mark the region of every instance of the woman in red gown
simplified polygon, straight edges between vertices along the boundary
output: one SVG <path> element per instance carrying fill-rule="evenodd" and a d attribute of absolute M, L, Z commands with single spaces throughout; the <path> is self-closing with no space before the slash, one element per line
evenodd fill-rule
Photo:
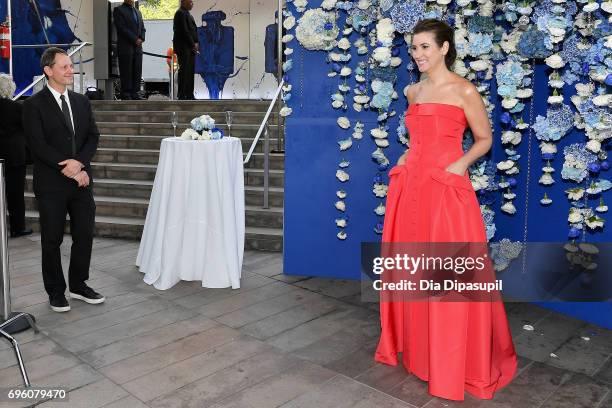
<path fill-rule="evenodd" d="M 429 19 L 417 23 L 413 33 L 411 53 L 422 75 L 421 81 L 404 90 L 410 104 L 406 116 L 406 125 L 410 135 L 410 148 L 391 171 L 382 242 L 445 242 L 486 243 L 486 233 L 478 202 L 467 173 L 467 168 L 490 149 L 492 142 L 492 131 L 483 101 L 474 85 L 450 70 L 456 57 L 453 30 L 441 21 Z M 463 400 L 465 390 L 480 399 L 491 399 L 496 391 L 508 384 L 515 374 L 517 362 L 503 303 L 499 301 L 478 302 L 394 301 L 384 301 L 381 296 L 380 313 L 382 333 L 375 356 L 376 361 L 392 365 L 398 365 L 398 352 L 406 370 L 429 383 L 429 394 L 451 400 Z M 471 128 L 475 143 L 467 153 L 462 151 L 462 136 L 467 125 Z"/>

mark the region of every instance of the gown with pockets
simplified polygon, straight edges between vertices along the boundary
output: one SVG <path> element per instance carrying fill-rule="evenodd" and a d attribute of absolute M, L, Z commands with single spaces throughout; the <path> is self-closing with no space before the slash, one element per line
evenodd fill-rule
<path fill-rule="evenodd" d="M 398 365 L 398 353 L 402 353 L 402 364 L 407 371 L 428 382 L 429 393 L 445 399 L 464 400 L 464 390 L 478 398 L 491 400 L 495 392 L 508 384 L 516 373 L 517 359 L 503 303 L 499 301 L 483 302 L 437 302 L 420 300 L 416 301 L 380 301 L 381 336 L 375 355 L 375 361 L 392 365 Z M 462 140 L 467 121 L 463 110 L 458 106 L 439 103 L 410 104 L 406 116 L 406 125 L 410 135 L 410 149 L 404 165 L 395 166 L 389 173 L 390 181 L 387 200 L 382 242 L 486 242 L 486 233 L 478 201 L 468 176 L 459 176 L 444 169 L 463 155 Z"/>

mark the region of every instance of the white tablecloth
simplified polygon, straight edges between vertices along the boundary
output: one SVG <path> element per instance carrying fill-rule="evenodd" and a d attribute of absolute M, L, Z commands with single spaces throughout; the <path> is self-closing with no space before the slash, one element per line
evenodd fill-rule
<path fill-rule="evenodd" d="M 145 273 L 144 281 L 158 289 L 166 290 L 182 280 L 201 280 L 203 288 L 239 288 L 244 249 L 245 223 L 244 183 L 242 145 L 239 138 L 228 137 L 217 141 L 186 141 L 179 138 L 167 138 L 162 141 L 160 156 L 136 263 L 140 271 Z"/>

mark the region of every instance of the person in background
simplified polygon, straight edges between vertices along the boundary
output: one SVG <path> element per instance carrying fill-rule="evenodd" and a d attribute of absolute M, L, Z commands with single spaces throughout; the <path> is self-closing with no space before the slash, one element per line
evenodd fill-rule
<path fill-rule="evenodd" d="M 138 100 L 142 99 L 138 93 L 142 74 L 142 64 L 143 54 L 142 45 L 145 40 L 145 29 L 141 13 L 134 5 L 134 0 L 124 0 L 123 4 L 115 8 L 113 12 L 113 18 L 117 33 L 117 50 L 119 62 L 119 69 L 121 84 L 121 99 L 126 100 Z"/>
<path fill-rule="evenodd" d="M 106 299 L 85 283 L 89 278 L 89 272 L 95 222 L 95 204 L 92 191 L 92 175 L 91 162 L 96 152 L 99 139 L 99 134 L 88 97 L 68 90 L 68 86 L 73 83 L 74 71 L 72 61 L 64 50 L 51 46 L 43 53 L 40 64 L 48 83 L 43 89 L 25 101 L 23 107 L 23 120 L 27 144 L 31 150 L 34 163 L 33 186 L 38 206 L 41 235 L 42 259 L 42 271 L 45 290 L 48 294 L 51 308 L 54 312 L 67 312 L 71 308 L 65 297 L 66 283 L 63 274 L 60 247 L 63 241 L 66 215 L 69 215 L 72 240 L 68 278 L 70 297 L 91 304 L 102 304 Z"/>
<path fill-rule="evenodd" d="M 179 68 L 178 77 L 178 99 L 183 100 L 193 100 L 194 81 L 195 69 L 195 55 L 199 53 L 199 46 L 196 23 L 190 11 L 193 7 L 193 0 L 181 0 L 180 7 L 176 12 L 174 16 L 173 25 L 174 36 L 173 37 L 173 48 L 178 57 Z"/>
<path fill-rule="evenodd" d="M 33 230 L 25 227 L 25 213 L 24 190 L 26 170 L 26 151 L 24 133 L 22 122 L 22 108 L 21 104 L 12 100 L 16 87 L 12 77 L 6 74 L 0 74 L 0 159 L 5 159 L 5 187 L 9 217 L 10 234 L 12 238 L 31 234 Z"/>

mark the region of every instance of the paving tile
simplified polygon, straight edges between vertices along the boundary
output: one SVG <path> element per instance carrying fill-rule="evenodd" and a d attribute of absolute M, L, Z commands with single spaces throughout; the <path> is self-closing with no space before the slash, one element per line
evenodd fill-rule
<path fill-rule="evenodd" d="M 294 283 L 305 280 L 310 279 L 310 277 L 303 276 L 297 275 L 289 275 L 281 273 L 270 277 L 276 280 L 285 282 L 290 283 Z"/>
<path fill-rule="evenodd" d="M 174 391 L 184 386 L 230 366 L 253 355 L 272 348 L 264 343 L 248 339 L 239 339 L 196 356 L 161 369 L 155 372 L 123 384 L 124 388 L 142 401 L 149 401 Z"/>
<path fill-rule="evenodd" d="M 552 314 L 551 311 L 534 305 L 530 303 L 521 303 L 509 302 L 505 304 L 506 312 L 512 334 L 514 338 L 524 333 L 523 329 L 522 329 L 525 324 L 535 325 L 547 316 Z"/>
<path fill-rule="evenodd" d="M 574 374 L 564 385 L 554 392 L 552 396 L 546 400 L 539 408 L 589 408 L 596 407 L 598 404 L 606 395 L 610 391 L 610 387 L 598 382 L 583 374 Z"/>
<path fill-rule="evenodd" d="M 158 398 L 148 403 L 151 407 L 178 408 L 195 408 L 206 407 L 243 389 L 254 385 L 298 365 L 301 361 L 297 358 L 274 350 L 270 350 L 255 355 L 229 367 L 218 371 L 213 374 L 189 384 L 176 391 Z"/>
<path fill-rule="evenodd" d="M 342 330 L 309 345 L 294 351 L 294 354 L 304 359 L 316 364 L 324 365 L 334 361 L 344 356 L 350 355 L 361 348 L 368 344 L 368 339 L 362 336 L 358 336 L 348 330 Z"/>
<path fill-rule="evenodd" d="M 605 361 L 600 369 L 595 373 L 594 378 L 607 384 L 612 385 L 612 356 L 609 356 Z"/>
<path fill-rule="evenodd" d="M 296 282 L 295 285 L 312 291 L 336 298 L 341 298 L 347 296 L 361 293 L 361 282 L 358 280 L 343 280 L 335 279 L 313 278 L 312 279 Z"/>
<path fill-rule="evenodd" d="M 421 407 L 424 408 L 480 408 L 486 402 L 483 400 L 477 399 L 466 393 L 464 397 L 464 401 L 453 401 L 439 398 L 435 397 L 426 404 Z"/>
<path fill-rule="evenodd" d="M 308 392 L 336 375 L 333 371 L 308 363 L 301 363 L 301 364 L 290 368 L 252 386 L 235 393 L 210 408 L 267 408 L 279 406 L 295 398 L 300 395 Z"/>
<path fill-rule="evenodd" d="M 535 331 L 526 331 L 521 335 L 513 338 L 517 354 L 521 355 L 536 361 L 543 361 L 548 359 L 551 353 L 575 335 L 581 327 L 585 326 L 585 323 L 572 318 L 557 314 L 549 314 L 534 326 Z"/>
<path fill-rule="evenodd" d="M 419 379 L 415 375 L 410 375 L 397 385 L 389 390 L 388 394 L 415 406 L 421 407 L 431 401 L 433 397 L 428 392 L 428 383 Z"/>
<path fill-rule="evenodd" d="M 164 368 L 165 367 L 201 354 L 221 346 L 239 339 L 239 335 L 235 330 L 224 327 L 215 327 L 210 329 L 174 342 L 158 348 L 147 351 L 104 367 L 100 371 L 112 380 L 119 384 L 129 381 Z"/>
<path fill-rule="evenodd" d="M 382 364 L 377 364 L 370 369 L 355 377 L 356 380 L 369 386 L 384 392 L 388 392 L 405 380 L 407 376 L 411 375 L 405 370 L 401 364 L 397 366 L 393 366 Z"/>
<path fill-rule="evenodd" d="M 26 361 L 30 361 L 53 353 L 61 350 L 61 347 L 56 343 L 46 337 L 43 337 L 36 340 L 31 341 L 24 344 L 19 344 L 20 351 L 25 362 Z M 17 364 L 16 356 L 12 347 L 0 350 L 0 369 L 12 366 Z"/>
<path fill-rule="evenodd" d="M 604 398 L 599 405 L 594 408 L 612 408 L 612 391 L 609 391 L 606 397 L 604 397 Z"/>
<path fill-rule="evenodd" d="M 53 375 L 57 372 L 80 364 L 80 360 L 71 354 L 60 350 L 53 354 L 43 356 L 37 359 L 29 360 L 25 362 L 26 367 L 29 378 L 32 384 L 37 384 L 43 380 Z M 22 378 L 18 366 L 14 365 L 0 370 L 0 383 L 4 387 L 16 386 L 22 384 Z"/>
<path fill-rule="evenodd" d="M 596 342 L 587 341 L 579 336 L 573 336 L 570 340 L 554 351 L 555 357 L 549 356 L 545 361 L 547 364 L 565 369 L 590 375 L 594 374 L 602 365 L 602 362 L 607 360 L 611 353 L 607 348 L 598 346 Z"/>
<path fill-rule="evenodd" d="M 556 367 L 549 366 L 539 362 L 534 362 L 529 368 L 515 378 L 508 386 L 496 393 L 495 398 L 484 403 L 481 407 L 491 408 L 537 407 L 558 390 L 561 385 L 567 382 L 572 375 L 570 372 Z"/>
<path fill-rule="evenodd" d="M 223 324 L 236 328 L 244 326 L 250 323 L 258 321 L 304 303 L 312 303 L 320 301 L 324 298 L 319 295 L 315 294 L 306 291 L 296 290 L 250 306 L 220 316 L 214 319 Z"/>
<path fill-rule="evenodd" d="M 115 401 L 119 400 L 128 395 L 126 391 L 107 379 L 90 384 L 70 392 L 68 396 L 69 400 L 65 402 L 59 402 L 49 401 L 38 406 L 44 408 L 64 407 L 77 408 L 96 408 L 104 406 Z"/>
<path fill-rule="evenodd" d="M 148 408 L 148 406 L 141 401 L 131 395 L 127 397 L 104 406 L 104 408 Z"/>
<path fill-rule="evenodd" d="M 413 408 L 415 407 L 395 398 L 374 389 L 357 381 L 341 375 L 338 375 L 322 385 L 298 397 L 287 403 L 282 405 L 283 408 L 310 408 L 314 407 L 321 408 L 352 408 L 356 407 L 361 408 L 369 408 L 373 407 L 382 408 L 404 408 L 409 407 Z"/>
<path fill-rule="evenodd" d="M 81 359 L 95 367 L 99 368 L 142 353 L 174 342 L 214 327 L 216 323 L 209 319 L 202 316 L 197 316 L 192 318 L 175 322 L 149 332 L 137 336 L 133 336 L 93 350 L 83 352 L 78 355 Z"/>
<path fill-rule="evenodd" d="M 374 361 L 374 356 L 376 345 L 371 345 L 366 347 L 362 347 L 356 350 L 351 353 L 340 358 L 332 361 L 325 365 L 326 368 L 349 377 L 353 378 L 363 373 L 378 364 Z"/>

